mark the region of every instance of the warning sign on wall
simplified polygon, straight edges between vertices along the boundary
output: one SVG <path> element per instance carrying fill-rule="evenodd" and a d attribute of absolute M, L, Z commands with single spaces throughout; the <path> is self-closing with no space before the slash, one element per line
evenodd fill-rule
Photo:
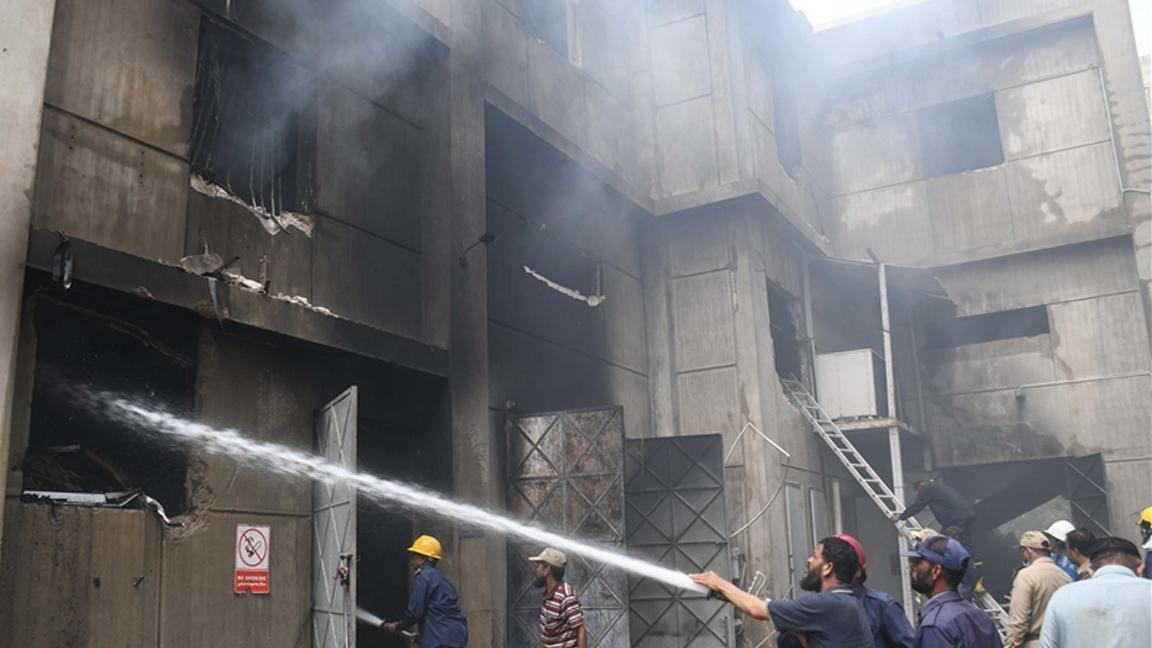
<path fill-rule="evenodd" d="M 270 592 L 269 575 L 270 527 L 238 524 L 237 528 L 235 552 L 235 581 L 234 592 L 239 593 L 267 594 Z"/>

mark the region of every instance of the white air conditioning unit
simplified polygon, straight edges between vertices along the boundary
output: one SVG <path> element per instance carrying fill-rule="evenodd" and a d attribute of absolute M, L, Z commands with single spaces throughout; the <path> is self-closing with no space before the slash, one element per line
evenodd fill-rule
<path fill-rule="evenodd" d="M 884 360 L 870 348 L 829 353 L 817 354 L 815 364 L 817 400 L 832 419 L 860 417 L 888 417 L 887 395 Z"/>

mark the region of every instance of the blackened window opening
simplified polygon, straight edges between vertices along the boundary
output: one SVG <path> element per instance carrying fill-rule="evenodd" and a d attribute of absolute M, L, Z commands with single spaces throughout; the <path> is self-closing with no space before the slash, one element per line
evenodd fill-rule
<path fill-rule="evenodd" d="M 925 343 L 930 348 L 956 347 L 964 345 L 1048 334 L 1050 330 L 1047 308 L 1042 306 L 971 316 L 936 322 L 930 322 L 925 325 Z"/>
<path fill-rule="evenodd" d="M 180 514 L 185 508 L 184 490 L 188 455 L 184 448 L 144 434 L 77 402 L 75 388 L 118 394 L 186 417 L 193 409 L 197 331 L 196 317 L 188 312 L 107 291 L 73 287 L 67 301 L 45 296 L 38 297 L 33 312 L 36 341 L 36 352 L 28 445 L 22 462 L 24 490 L 95 493 L 141 490 L 159 501 L 170 515 Z"/>
<path fill-rule="evenodd" d="M 307 211 L 310 195 L 310 166 L 306 161 L 302 124 L 309 122 L 304 116 L 313 115 L 316 98 L 314 82 L 306 70 L 289 62 L 283 54 L 220 23 L 206 18 L 201 25 L 190 156 L 192 171 L 250 204 L 274 214 L 286 211 Z"/>
<path fill-rule="evenodd" d="M 993 95 L 984 95 L 926 108 L 919 111 L 918 115 L 923 171 L 926 176 L 933 177 L 993 166 L 1004 163 L 1004 158 L 995 103 Z"/>
<path fill-rule="evenodd" d="M 802 379 L 800 339 L 796 325 L 796 315 L 797 307 L 796 300 L 787 293 L 773 285 L 768 286 L 769 317 L 776 372 L 782 378 Z"/>

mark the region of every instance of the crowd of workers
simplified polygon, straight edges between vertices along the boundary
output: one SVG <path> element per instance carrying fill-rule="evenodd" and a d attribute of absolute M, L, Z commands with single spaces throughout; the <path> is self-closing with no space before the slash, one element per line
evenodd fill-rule
<path fill-rule="evenodd" d="M 1128 648 L 1148 645 L 1152 632 L 1152 579 L 1146 558 L 1132 541 L 1112 536 L 1100 538 L 1061 519 L 1043 531 L 1024 531 L 1018 542 L 1023 564 L 1013 577 L 1005 638 L 989 615 L 960 593 L 972 560 L 965 544 L 973 517 L 954 501 L 960 495 L 944 485 L 920 484 L 918 498 L 897 519 L 905 519 L 928 505 L 950 533 L 924 535 L 911 551 L 903 552 L 912 589 L 924 597 L 915 629 L 899 603 L 886 593 L 866 587 L 867 559 L 861 543 L 847 533 L 821 538 L 808 559 L 800 588 L 813 594 L 793 599 L 762 599 L 712 572 L 691 575 L 692 580 L 752 618 L 772 622 L 777 631 L 777 647 L 835 648 Z M 443 550 L 435 538 L 420 535 L 408 550 L 414 574 L 408 607 L 401 620 L 381 626 L 393 635 L 419 627 L 418 641 L 421 648 L 464 648 L 468 640 L 467 624 L 453 584 L 435 568 Z M 543 590 L 538 625 L 542 648 L 586 648 L 588 639 L 577 591 L 564 578 L 568 560 L 562 550 L 547 548 L 527 559 L 534 571 L 534 585 Z M 1152 506 L 1143 510 L 1139 523 L 1144 550 L 1152 550 Z"/>

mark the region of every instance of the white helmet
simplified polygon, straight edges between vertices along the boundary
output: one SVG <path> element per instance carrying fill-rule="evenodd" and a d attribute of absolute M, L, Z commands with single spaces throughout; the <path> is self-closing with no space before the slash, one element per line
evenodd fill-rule
<path fill-rule="evenodd" d="M 1058 520 L 1052 524 L 1049 528 L 1044 531 L 1045 534 L 1053 538 L 1062 542 L 1066 541 L 1067 534 L 1075 529 L 1075 526 L 1067 520 Z"/>

